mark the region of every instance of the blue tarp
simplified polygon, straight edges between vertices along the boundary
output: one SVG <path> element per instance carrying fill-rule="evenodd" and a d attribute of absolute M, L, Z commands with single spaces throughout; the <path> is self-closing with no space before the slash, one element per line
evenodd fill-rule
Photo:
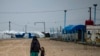
<path fill-rule="evenodd" d="M 71 25 L 64 27 L 64 29 L 62 31 L 62 33 L 66 33 L 64 34 L 68 33 L 77 32 L 75 31 L 82 30 L 84 33 L 86 30 L 86 26 L 84 25 Z"/>
<path fill-rule="evenodd" d="M 26 33 L 21 33 L 23 34 L 15 34 L 16 38 L 23 38 L 25 34 Z"/>
<path fill-rule="evenodd" d="M 28 37 L 29 38 L 33 38 L 35 35 L 32 33 L 24 33 L 22 34 L 17 34 L 15 35 L 17 39 L 18 38 L 22 38 L 26 35 L 24 34 L 28 34 L 27 38 Z"/>
<path fill-rule="evenodd" d="M 35 36 L 35 35 L 31 33 L 27 33 L 29 34 L 29 38 L 34 38 Z"/>

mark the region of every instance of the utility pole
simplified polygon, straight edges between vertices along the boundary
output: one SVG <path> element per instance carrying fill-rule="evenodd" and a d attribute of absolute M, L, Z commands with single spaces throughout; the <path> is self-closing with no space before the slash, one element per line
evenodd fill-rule
<path fill-rule="evenodd" d="M 45 22 L 34 22 L 34 24 L 41 23 L 44 25 L 44 34 L 46 31 L 45 26 Z"/>
<path fill-rule="evenodd" d="M 90 16 L 89 18 L 91 21 L 91 7 L 89 7 L 89 10 L 90 14 L 89 12 Z"/>
<path fill-rule="evenodd" d="M 25 25 L 25 33 L 27 33 L 27 25 Z"/>
<path fill-rule="evenodd" d="M 9 31 L 11 31 L 11 21 L 9 21 Z"/>
<path fill-rule="evenodd" d="M 94 8 L 94 26 L 96 23 L 96 10 L 97 4 L 93 4 Z"/>
<path fill-rule="evenodd" d="M 67 10 L 64 10 L 64 28 L 66 25 L 66 14 Z"/>
<path fill-rule="evenodd" d="M 60 25 L 60 33 L 62 31 L 62 27 Z"/>

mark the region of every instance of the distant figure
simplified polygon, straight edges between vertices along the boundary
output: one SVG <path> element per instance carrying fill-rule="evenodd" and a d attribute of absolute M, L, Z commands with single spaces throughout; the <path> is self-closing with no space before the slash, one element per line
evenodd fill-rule
<path fill-rule="evenodd" d="M 41 54 L 39 55 L 44 56 L 45 56 L 45 51 L 44 47 L 41 47 Z"/>
<path fill-rule="evenodd" d="M 33 38 L 31 44 L 30 52 L 30 56 L 38 56 L 38 55 L 40 48 L 40 44 L 36 36 L 34 37 Z"/>

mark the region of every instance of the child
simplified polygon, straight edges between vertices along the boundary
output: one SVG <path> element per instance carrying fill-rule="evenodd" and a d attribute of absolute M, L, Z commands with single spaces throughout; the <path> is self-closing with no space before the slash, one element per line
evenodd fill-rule
<path fill-rule="evenodd" d="M 45 56 L 45 51 L 44 47 L 41 47 L 41 54 L 39 55 L 44 56 Z"/>

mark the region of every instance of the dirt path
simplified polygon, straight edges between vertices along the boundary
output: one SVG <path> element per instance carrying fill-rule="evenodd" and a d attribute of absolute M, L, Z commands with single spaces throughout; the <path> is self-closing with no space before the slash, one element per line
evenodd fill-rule
<path fill-rule="evenodd" d="M 40 39 L 39 39 L 41 46 L 44 46 L 45 47 L 46 55 L 47 56 L 100 56 L 100 47 L 86 46 L 79 44 L 77 44 L 69 42 L 64 42 L 51 40 L 42 38 Z M 16 39 L 18 40 L 15 39 L 13 40 L 0 40 L 0 56 L 30 56 L 30 52 L 29 54 L 30 50 L 30 47 L 31 39 Z"/>

